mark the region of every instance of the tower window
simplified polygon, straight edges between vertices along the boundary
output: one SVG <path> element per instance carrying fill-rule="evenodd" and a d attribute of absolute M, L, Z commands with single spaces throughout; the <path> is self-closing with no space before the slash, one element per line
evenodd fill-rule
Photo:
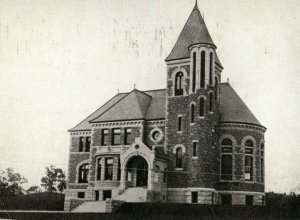
<path fill-rule="evenodd" d="M 163 183 L 166 183 L 167 181 L 167 170 L 168 169 L 164 168 L 163 179 Z"/>
<path fill-rule="evenodd" d="M 101 134 L 101 146 L 104 146 L 108 144 L 107 140 L 108 142 L 108 129 L 102 129 Z"/>
<path fill-rule="evenodd" d="M 193 103 L 191 106 L 191 113 L 190 111 L 191 117 L 191 123 L 194 123 L 195 115 L 195 106 Z"/>
<path fill-rule="evenodd" d="M 127 128 L 125 129 L 124 144 L 127 145 L 131 144 L 132 135 L 132 131 L 131 128 Z"/>
<path fill-rule="evenodd" d="M 196 52 L 194 52 L 193 55 L 193 76 L 192 87 L 192 91 L 195 92 L 196 86 L 196 62 L 197 64 L 196 57 Z"/>
<path fill-rule="evenodd" d="M 261 158 L 261 182 L 264 182 L 264 160 L 265 159 Z"/>
<path fill-rule="evenodd" d="M 183 74 L 182 72 L 178 72 L 175 77 L 175 96 L 178 96 L 183 95 Z"/>
<path fill-rule="evenodd" d="M 105 180 L 112 180 L 113 178 L 113 158 L 106 158 L 105 161 Z"/>
<path fill-rule="evenodd" d="M 201 97 L 199 103 L 199 115 L 200 117 L 204 117 L 204 97 Z"/>
<path fill-rule="evenodd" d="M 193 142 L 193 157 L 197 157 L 197 153 L 198 143 L 197 142 Z"/>
<path fill-rule="evenodd" d="M 79 177 L 78 182 L 81 183 L 88 183 L 88 174 L 89 170 L 88 168 L 88 164 L 84 164 L 80 166 L 79 169 Z"/>
<path fill-rule="evenodd" d="M 182 148 L 177 148 L 176 151 L 176 168 L 182 168 Z"/>
<path fill-rule="evenodd" d="M 200 71 L 201 76 L 200 78 L 201 80 L 200 87 L 203 88 L 205 87 L 205 51 L 202 51 L 201 54 L 201 73 Z"/>
<path fill-rule="evenodd" d="M 211 51 L 210 56 L 210 62 L 209 77 L 209 81 L 210 85 L 213 85 L 212 78 L 213 80 L 213 54 Z"/>
<path fill-rule="evenodd" d="M 209 98 L 209 111 L 212 112 L 213 112 L 213 93 L 210 93 Z"/>
<path fill-rule="evenodd" d="M 246 155 L 245 158 L 245 180 L 248 181 L 252 181 L 253 179 L 253 157 L 248 155 Z"/>
<path fill-rule="evenodd" d="M 182 116 L 178 116 L 178 131 L 181 132 L 182 130 Z"/>
<path fill-rule="evenodd" d="M 216 92 L 215 97 L 216 101 L 217 99 L 219 94 L 218 85 L 218 80 L 216 76 L 215 78 L 215 94 Z"/>
<path fill-rule="evenodd" d="M 221 179 L 224 180 L 232 180 L 232 155 L 230 154 L 222 154 L 221 159 Z"/>
<path fill-rule="evenodd" d="M 120 145 L 121 141 L 120 142 L 121 136 L 121 129 L 117 128 L 116 128 L 112 130 L 112 145 Z"/>
<path fill-rule="evenodd" d="M 253 141 L 251 140 L 247 140 L 245 143 L 245 153 L 248 154 L 252 154 L 253 152 Z"/>

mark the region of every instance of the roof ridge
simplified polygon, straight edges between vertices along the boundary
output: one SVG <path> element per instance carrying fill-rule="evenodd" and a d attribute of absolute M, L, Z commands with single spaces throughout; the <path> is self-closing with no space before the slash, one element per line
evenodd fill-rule
<path fill-rule="evenodd" d="M 131 93 L 126 93 L 128 94 L 124 93 L 127 94 L 111 106 L 105 111 L 101 114 L 95 118 L 88 121 L 90 123 L 94 123 L 91 121 L 93 121 L 101 116 L 109 110 L 118 103 L 130 94 Z"/>
<path fill-rule="evenodd" d="M 156 91 L 167 90 L 165 88 L 163 89 L 157 89 L 147 90 L 143 90 L 143 92 L 147 92 Z"/>
<path fill-rule="evenodd" d="M 116 97 L 121 94 L 122 94 L 124 93 L 119 93 L 117 94 L 111 98 L 102 105 L 89 115 L 86 117 L 80 122 L 75 126 L 68 130 L 68 132 L 72 132 L 70 131 L 78 126 L 88 118 L 98 111 L 99 110 L 105 105 L 109 102 Z"/>
<path fill-rule="evenodd" d="M 152 97 L 152 96 L 148 94 L 147 94 L 143 91 L 136 89 L 134 90 L 137 91 L 145 95 L 150 97 L 151 99 Z"/>

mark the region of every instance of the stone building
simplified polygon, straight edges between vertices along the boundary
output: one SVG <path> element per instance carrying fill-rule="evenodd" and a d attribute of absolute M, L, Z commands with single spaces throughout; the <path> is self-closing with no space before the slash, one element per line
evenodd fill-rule
<path fill-rule="evenodd" d="M 192 11 L 175 45 L 170 54 L 166 59 L 167 68 L 165 89 L 147 91 L 140 91 L 136 89 L 127 93 L 119 93 L 76 126 L 70 130 L 70 145 L 68 187 L 66 191 L 65 210 L 71 210 L 81 204 L 100 201 L 149 202 L 188 203 L 211 204 L 231 204 L 264 205 L 264 134 L 266 130 L 260 123 L 234 90 L 229 83 L 221 83 L 221 75 L 223 67 L 217 55 L 217 48 L 210 35 L 199 10 L 197 4 Z"/>

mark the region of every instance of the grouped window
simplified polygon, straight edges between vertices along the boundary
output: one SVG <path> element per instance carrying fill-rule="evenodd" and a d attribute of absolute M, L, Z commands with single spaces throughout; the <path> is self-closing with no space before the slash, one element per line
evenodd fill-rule
<path fill-rule="evenodd" d="M 200 87 L 203 88 L 205 87 L 205 51 L 202 51 L 201 54 L 201 62 L 200 77 Z"/>
<path fill-rule="evenodd" d="M 264 182 L 264 149 L 265 147 L 263 142 L 261 145 L 261 150 L 260 148 L 261 152 L 261 182 Z"/>
<path fill-rule="evenodd" d="M 213 85 L 213 54 L 214 53 L 210 52 L 210 59 L 209 74 L 209 84 L 212 85 Z"/>
<path fill-rule="evenodd" d="M 104 146 L 108 144 L 108 129 L 102 129 L 101 134 L 101 146 Z"/>
<path fill-rule="evenodd" d="M 178 72 L 177 74 L 176 72 L 175 79 L 175 96 L 178 96 L 183 95 L 183 74 L 182 72 Z"/>
<path fill-rule="evenodd" d="M 192 92 L 195 92 L 196 90 L 196 65 L 197 61 L 196 56 L 196 52 L 194 52 L 193 55 L 193 75 L 192 88 Z"/>
<path fill-rule="evenodd" d="M 176 149 L 176 168 L 182 168 L 183 155 L 182 148 L 180 147 Z"/>
<path fill-rule="evenodd" d="M 89 152 L 90 150 L 91 141 L 91 137 L 79 137 L 79 152 Z"/>
<path fill-rule="evenodd" d="M 252 140 L 246 140 L 245 145 L 245 180 L 248 181 L 252 181 L 253 179 L 253 150 L 254 144 Z"/>
<path fill-rule="evenodd" d="M 113 178 L 113 158 L 105 158 L 105 172 L 104 176 L 105 174 L 104 179 L 107 180 L 112 180 Z"/>
<path fill-rule="evenodd" d="M 119 128 L 115 128 L 113 129 L 112 130 L 112 145 L 120 145 L 121 143 L 121 129 Z"/>
<path fill-rule="evenodd" d="M 232 154 L 233 150 L 233 143 L 231 139 L 227 138 L 225 138 L 221 143 L 221 180 L 232 180 L 232 166 L 233 158 Z"/>
<path fill-rule="evenodd" d="M 89 165 L 88 164 L 84 164 L 79 167 L 78 179 L 78 183 L 88 183 L 88 179 L 89 167 L 88 167 Z"/>
<path fill-rule="evenodd" d="M 125 128 L 124 143 L 125 145 L 129 145 L 131 143 L 132 135 L 132 129 L 130 128 Z"/>

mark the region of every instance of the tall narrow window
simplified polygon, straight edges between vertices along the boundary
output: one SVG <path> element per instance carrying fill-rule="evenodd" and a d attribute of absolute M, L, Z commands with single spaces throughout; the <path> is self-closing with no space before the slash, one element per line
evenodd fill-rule
<path fill-rule="evenodd" d="M 106 158 L 105 161 L 105 180 L 112 180 L 113 178 L 113 158 Z"/>
<path fill-rule="evenodd" d="M 194 52 L 193 55 L 193 76 L 192 87 L 192 91 L 195 92 L 196 88 L 196 62 L 197 64 L 196 56 L 196 52 Z"/>
<path fill-rule="evenodd" d="M 102 161 L 100 157 L 97 161 L 97 174 L 96 178 L 97 180 L 101 180 L 101 167 L 102 169 L 101 165 L 101 161 Z"/>
<path fill-rule="evenodd" d="M 178 96 L 183 95 L 183 74 L 182 72 L 178 72 L 175 77 L 175 96 Z"/>
<path fill-rule="evenodd" d="M 245 180 L 248 181 L 252 181 L 253 179 L 253 157 L 249 155 L 246 155 L 245 158 Z"/>
<path fill-rule="evenodd" d="M 198 143 L 197 142 L 193 142 L 193 157 L 197 157 L 197 149 Z"/>
<path fill-rule="evenodd" d="M 166 183 L 167 181 L 167 170 L 168 169 L 164 168 L 163 179 L 163 183 Z"/>
<path fill-rule="evenodd" d="M 89 170 L 88 168 L 88 164 L 84 164 L 80 166 L 79 169 L 79 177 L 78 182 L 81 183 L 88 183 L 88 174 Z"/>
<path fill-rule="evenodd" d="M 213 81 L 212 83 L 213 79 L 213 54 L 211 51 L 210 56 L 210 60 L 209 75 L 209 81 L 210 85 L 213 85 Z"/>
<path fill-rule="evenodd" d="M 88 152 L 90 151 L 91 139 L 91 137 L 86 137 L 86 147 L 85 151 Z"/>
<path fill-rule="evenodd" d="M 194 203 L 198 203 L 198 192 L 191 192 L 191 202 Z"/>
<path fill-rule="evenodd" d="M 213 93 L 210 93 L 209 98 L 209 111 L 212 112 L 213 112 Z"/>
<path fill-rule="evenodd" d="M 215 94 L 216 92 L 215 96 L 215 100 L 217 100 L 219 94 L 218 85 L 218 80 L 216 76 L 215 78 Z"/>
<path fill-rule="evenodd" d="M 117 179 L 120 180 L 121 178 L 121 165 L 120 158 L 118 158 L 118 168 Z"/>
<path fill-rule="evenodd" d="M 221 180 L 232 180 L 232 159 L 233 145 L 232 140 L 231 140 L 227 138 L 221 142 Z"/>
<path fill-rule="evenodd" d="M 261 182 L 264 182 L 264 143 L 262 143 L 261 146 Z"/>
<path fill-rule="evenodd" d="M 112 145 L 120 145 L 121 143 L 121 129 L 117 128 L 116 128 L 112 130 Z"/>
<path fill-rule="evenodd" d="M 205 102 L 204 97 L 201 97 L 199 103 L 199 115 L 200 117 L 204 117 L 204 100 Z"/>
<path fill-rule="evenodd" d="M 101 136 L 101 146 L 104 146 L 108 144 L 108 129 L 102 129 Z"/>
<path fill-rule="evenodd" d="M 182 130 L 182 116 L 178 116 L 178 131 L 181 132 Z"/>
<path fill-rule="evenodd" d="M 200 80 L 201 78 L 200 87 L 203 88 L 205 87 L 205 51 L 202 51 L 201 54 L 201 71 L 200 73 L 201 75 Z"/>
<path fill-rule="evenodd" d="M 191 123 L 194 123 L 195 115 L 195 105 L 193 104 L 191 104 L 191 113 L 190 111 L 191 117 Z"/>
<path fill-rule="evenodd" d="M 131 128 L 127 128 L 125 129 L 124 144 L 127 145 L 131 144 L 132 135 L 132 131 Z"/>
<path fill-rule="evenodd" d="M 182 168 L 182 148 L 177 148 L 176 151 L 176 168 Z"/>
<path fill-rule="evenodd" d="M 85 138 L 84 137 L 80 137 L 79 140 L 79 152 L 83 152 L 84 150 Z"/>

